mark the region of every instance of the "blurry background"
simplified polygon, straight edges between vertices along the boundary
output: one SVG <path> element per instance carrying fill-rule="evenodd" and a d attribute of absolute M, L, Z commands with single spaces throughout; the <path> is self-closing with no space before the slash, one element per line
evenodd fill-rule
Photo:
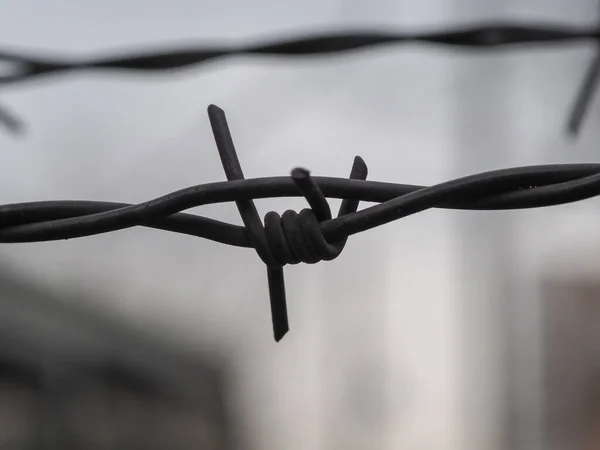
<path fill-rule="evenodd" d="M 314 266 L 299 265 L 286 270 L 291 332 L 278 344 L 273 343 L 264 265 L 254 252 L 143 228 L 60 242 L 0 246 L 0 358 L 0 448 L 326 449 L 517 450 L 598 448 L 600 373 L 593 362 L 600 336 L 594 333 L 600 241 L 595 199 L 583 203 L 538 210 L 507 212 L 428 211 L 353 237 L 339 260 Z M 22 139 L 1 133 L 0 203 L 58 199 L 104 200 L 137 203 L 186 186 L 224 179 L 205 108 L 212 102 L 225 109 L 247 178 L 285 174 L 299 164 L 317 175 L 346 177 L 356 153 L 365 158 L 373 180 L 428 185 L 476 172 L 518 165 L 597 161 L 599 105 L 595 102 L 579 140 L 568 140 L 563 133 L 566 116 L 595 47 L 584 44 L 492 52 L 452 50 L 430 46 L 388 46 L 327 58 L 290 59 L 235 57 L 181 72 L 149 75 L 81 72 L 3 88 L 1 101 L 27 120 L 28 132 Z M 226 0 L 211 3 L 191 0 L 47 1 L 0 1 L 1 42 L 9 48 L 81 55 L 184 43 L 230 42 L 289 33 L 371 27 L 420 31 L 495 19 L 547 20 L 590 25 L 597 21 L 596 0 L 452 0 L 253 2 Z M 198 213 L 241 224 L 234 204 L 200 207 Z M 301 199 L 259 200 L 261 212 L 304 207 Z"/>

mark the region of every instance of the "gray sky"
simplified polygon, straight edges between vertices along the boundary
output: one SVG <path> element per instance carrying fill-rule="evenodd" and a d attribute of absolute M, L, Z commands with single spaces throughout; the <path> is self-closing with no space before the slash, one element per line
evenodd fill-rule
<path fill-rule="evenodd" d="M 571 160 L 594 160 L 596 132 L 590 119 L 578 144 L 565 152 L 562 123 L 590 55 L 589 47 L 476 56 L 423 47 L 389 48 L 320 60 L 230 59 L 173 74 L 146 76 L 116 73 L 79 73 L 6 88 L 0 100 L 26 119 L 29 131 L 22 140 L 0 133 L 2 154 L 0 203 L 52 199 L 91 199 L 132 202 L 147 200 L 186 186 L 224 179 L 206 115 L 206 106 L 213 102 L 226 110 L 246 177 L 285 175 L 298 164 L 318 175 L 346 177 L 356 153 L 364 157 L 370 168 L 369 179 L 431 185 L 455 176 L 508 165 Z M 461 400 L 460 287 L 464 280 L 454 264 L 460 258 L 458 212 L 432 211 L 353 237 L 343 255 L 333 263 L 287 268 L 291 332 L 278 346 L 272 342 L 265 269 L 254 252 L 153 230 L 136 229 L 66 242 L 2 246 L 2 258 L 54 285 L 73 285 L 101 291 L 108 306 L 148 326 L 158 326 L 193 345 L 215 345 L 233 352 L 240 371 L 243 409 L 251 438 L 259 448 L 320 449 L 325 438 L 347 447 L 350 443 L 335 440 L 352 429 L 352 442 L 382 448 L 381 438 L 392 448 L 464 449 L 465 418 L 456 412 Z M 78 55 L 156 45 L 233 40 L 350 26 L 431 28 L 481 19 L 513 17 L 578 22 L 595 13 L 595 3 L 586 0 L 579 9 L 565 7 L 560 1 L 494 2 L 401 1 L 355 2 L 348 1 L 254 2 L 141 1 L 96 2 L 67 0 L 42 2 L 0 1 L 0 22 L 5 46 Z M 391 406 L 383 429 L 358 426 L 340 412 L 339 387 L 360 362 L 381 364 Z M 510 134 L 511 151 L 504 148 L 505 141 L 479 129 L 498 105 L 485 100 L 514 105 L 503 131 Z M 197 212 L 240 224 L 233 204 L 204 207 Z M 304 207 L 302 200 L 260 200 L 260 212 Z M 332 330 L 324 331 L 323 324 L 341 307 L 343 312 Z M 511 73 L 510 90 L 500 68 Z"/>

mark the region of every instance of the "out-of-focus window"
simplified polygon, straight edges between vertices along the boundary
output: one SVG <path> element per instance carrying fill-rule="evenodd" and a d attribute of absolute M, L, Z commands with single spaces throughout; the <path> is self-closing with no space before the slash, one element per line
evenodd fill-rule
<path fill-rule="evenodd" d="M 38 428 L 37 412 L 36 391 L 24 385 L 10 381 L 0 381 L 0 449 L 33 448 L 37 442 Z"/>
<path fill-rule="evenodd" d="M 564 275 L 546 282 L 544 292 L 544 391 L 545 415 L 544 420 L 546 448 L 550 450 L 588 450 L 600 448 L 600 282 L 594 277 Z"/>
<path fill-rule="evenodd" d="M 108 407 L 106 392 L 101 385 L 97 384 L 89 386 L 79 391 L 70 400 L 67 407 L 67 428 L 71 441 L 80 448 L 105 448 L 107 449 L 116 448 L 116 435 L 113 422 L 114 422 L 111 412 Z"/>
<path fill-rule="evenodd" d="M 194 450 L 217 450 L 224 447 L 221 441 L 221 435 L 217 423 L 200 410 L 196 410 L 192 408 L 185 408 L 157 401 L 154 405 L 154 422 L 157 428 L 157 437 L 161 449 Z"/>

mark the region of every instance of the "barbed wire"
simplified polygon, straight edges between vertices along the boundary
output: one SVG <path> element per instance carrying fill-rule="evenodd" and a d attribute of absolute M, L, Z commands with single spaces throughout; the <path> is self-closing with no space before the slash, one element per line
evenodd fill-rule
<path fill-rule="evenodd" d="M 491 22 L 478 25 L 459 27 L 424 33 L 376 32 L 341 32 L 293 38 L 282 38 L 243 45 L 218 45 L 150 52 L 140 51 L 127 55 L 77 59 L 72 57 L 26 55 L 20 52 L 0 51 L 0 63 L 13 65 L 8 74 L 0 75 L 0 84 L 15 84 L 45 76 L 82 70 L 114 70 L 136 72 L 170 71 L 206 63 L 220 58 L 241 55 L 292 57 L 327 55 L 392 44 L 421 43 L 455 47 L 464 47 L 477 49 L 539 44 L 558 44 L 579 41 L 600 41 L 600 28 L 550 24 Z M 567 132 L 576 136 L 584 119 L 600 75 L 600 51 L 587 71 L 567 121 Z M 0 108 L 0 120 L 9 130 L 18 131 L 22 129 L 21 122 L 4 108 Z"/>
<path fill-rule="evenodd" d="M 456 179 L 432 186 L 426 186 L 367 181 L 367 167 L 362 158 L 356 156 L 348 179 L 329 177 L 313 177 L 308 170 L 300 168 L 293 169 L 290 176 L 245 179 L 236 151 L 224 111 L 214 105 L 209 105 L 208 113 L 214 137 L 227 180 L 189 187 L 137 205 L 94 201 L 45 201 L 0 205 L 0 243 L 15 243 L 53 241 L 83 237 L 141 226 L 194 236 L 229 245 L 254 249 L 267 268 L 273 327 L 275 340 L 279 341 L 289 330 L 283 269 L 285 265 L 303 263 L 313 264 L 334 259 L 340 255 L 350 236 L 431 208 L 443 208 L 469 210 L 505 210 L 544 207 L 579 201 L 600 195 L 600 164 L 565 164 L 522 167 L 491 171 Z M 232 201 L 236 203 L 244 225 L 238 226 L 213 219 L 181 212 L 198 206 Z M 281 215 L 275 212 L 267 212 L 262 223 L 253 200 L 274 197 L 304 197 L 310 206 L 297 213 L 289 209 Z M 337 217 L 333 217 L 326 197 L 342 200 Z M 360 201 L 378 203 L 358 211 Z"/>

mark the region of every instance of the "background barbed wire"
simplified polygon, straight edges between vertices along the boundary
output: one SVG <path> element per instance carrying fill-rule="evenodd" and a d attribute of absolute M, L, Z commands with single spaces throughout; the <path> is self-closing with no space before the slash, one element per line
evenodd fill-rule
<path fill-rule="evenodd" d="M 0 61 L 8 64 L 8 73 L 0 76 L 0 84 L 20 83 L 43 76 L 83 70 L 112 70 L 138 72 L 150 72 L 181 69 L 210 62 L 219 58 L 244 55 L 289 57 L 320 56 L 372 48 L 384 45 L 406 43 L 423 43 L 454 47 L 477 48 L 494 48 L 535 44 L 556 45 L 573 42 L 600 40 L 600 28 L 596 27 L 517 22 L 492 23 L 472 25 L 437 31 L 405 33 L 389 31 L 354 31 L 322 33 L 305 36 L 263 39 L 263 42 L 232 45 L 216 44 L 168 50 L 129 52 L 120 56 L 71 58 L 66 57 L 20 53 L 8 50 L 0 51 Z M 588 69 L 569 116 L 567 129 L 570 134 L 577 134 L 596 88 L 600 71 L 600 52 L 594 59 Z M 22 123 L 3 108 L 0 112 L 0 120 L 9 129 L 15 132 L 21 131 Z"/>

